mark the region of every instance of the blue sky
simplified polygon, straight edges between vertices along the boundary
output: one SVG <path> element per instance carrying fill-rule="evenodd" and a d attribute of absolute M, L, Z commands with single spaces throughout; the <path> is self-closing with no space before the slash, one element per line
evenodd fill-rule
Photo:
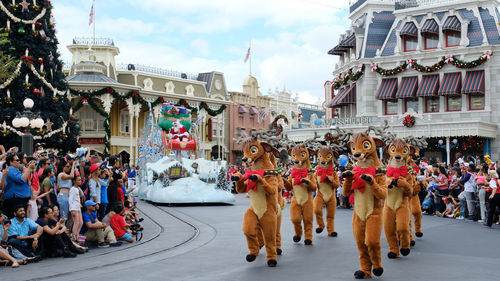
<path fill-rule="evenodd" d="M 269 89 L 284 88 L 299 95 L 299 101 L 312 103 L 324 98 L 324 81 L 332 79 L 332 74 L 337 58 L 325 53 L 337 43 L 340 34 L 349 28 L 348 11 L 348 0 L 155 0 L 96 0 L 95 8 L 96 22 L 96 37 L 110 37 L 121 50 L 116 63 L 136 63 L 193 73 L 205 72 L 214 70 L 224 72 L 229 91 L 242 91 L 241 84 L 249 72 L 248 63 L 243 63 L 250 39 L 252 43 L 252 74 L 258 79 L 262 94 L 266 94 Z M 71 55 L 65 46 L 70 44 L 73 37 L 91 36 L 91 29 L 88 24 L 91 0 L 53 0 L 57 34 L 60 44 L 60 52 L 65 61 L 71 61 Z"/>

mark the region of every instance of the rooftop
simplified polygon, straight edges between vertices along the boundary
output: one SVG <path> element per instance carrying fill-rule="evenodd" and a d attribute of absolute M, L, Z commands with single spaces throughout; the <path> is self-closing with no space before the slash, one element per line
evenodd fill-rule
<path fill-rule="evenodd" d="M 91 45 L 110 46 L 115 46 L 114 43 L 114 41 L 110 38 L 95 38 L 79 37 L 75 37 L 73 40 L 73 44 L 76 45 Z"/>
<path fill-rule="evenodd" d="M 184 79 L 194 80 L 198 81 L 198 74 L 194 74 L 167 69 L 165 69 L 157 67 L 149 66 L 138 64 L 118 64 L 117 66 L 117 70 L 124 71 L 135 71 L 155 74 L 159 75 L 179 78 Z"/>

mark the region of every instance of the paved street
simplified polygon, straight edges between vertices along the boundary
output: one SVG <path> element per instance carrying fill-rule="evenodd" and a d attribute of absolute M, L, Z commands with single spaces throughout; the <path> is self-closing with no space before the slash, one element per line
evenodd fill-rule
<path fill-rule="evenodd" d="M 268 268 L 265 263 L 264 249 L 254 263 L 247 263 L 244 258 L 247 252 L 245 239 L 241 231 L 242 216 L 250 201 L 243 195 L 237 195 L 236 205 L 212 206 L 188 206 L 178 207 L 156 206 L 140 201 L 139 206 L 147 216 L 143 224 L 147 228 L 143 241 L 118 248 L 94 249 L 74 259 L 50 259 L 14 270 L 9 268 L 0 268 L 2 280 L 82 280 L 91 278 L 96 280 L 352 280 L 353 272 L 358 268 L 357 251 L 351 233 L 351 210 L 337 210 L 336 230 L 340 235 L 336 238 L 327 237 L 325 233 L 314 236 L 314 245 L 310 247 L 300 243 L 292 243 L 292 226 L 289 220 L 289 208 L 285 210 L 282 224 L 283 246 L 283 256 L 278 258 L 278 268 Z M 416 246 L 408 257 L 392 260 L 386 259 L 387 247 L 383 236 L 384 274 L 382 280 L 491 280 L 497 273 L 500 257 L 499 228 L 488 229 L 475 222 L 462 221 L 424 216 L 424 237 L 418 240 Z"/>

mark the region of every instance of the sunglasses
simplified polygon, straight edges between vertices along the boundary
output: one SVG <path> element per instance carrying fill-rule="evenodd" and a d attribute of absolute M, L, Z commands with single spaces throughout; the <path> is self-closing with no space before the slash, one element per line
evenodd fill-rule
<path fill-rule="evenodd" d="M 20 159 L 15 159 L 12 161 L 19 162 L 20 162 Z"/>

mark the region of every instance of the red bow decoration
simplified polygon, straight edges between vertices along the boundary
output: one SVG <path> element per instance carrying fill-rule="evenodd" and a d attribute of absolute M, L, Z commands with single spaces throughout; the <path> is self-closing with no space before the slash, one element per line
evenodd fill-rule
<path fill-rule="evenodd" d="M 307 177 L 308 173 L 308 168 L 299 169 L 293 168 L 291 174 L 292 179 L 293 177 L 293 185 L 302 185 L 302 184 L 301 180 L 306 177 Z"/>
<path fill-rule="evenodd" d="M 333 167 L 323 168 L 318 166 L 317 171 L 317 175 L 321 177 L 320 180 L 320 182 L 325 182 L 325 181 L 328 175 L 329 176 L 333 175 Z"/>
<path fill-rule="evenodd" d="M 258 170 L 256 171 L 248 169 L 248 171 L 247 169 L 243 178 L 245 180 L 249 180 L 248 181 L 247 183 L 247 188 L 246 192 L 247 192 L 251 190 L 256 191 L 256 182 L 247 179 L 252 175 L 258 175 L 264 178 L 265 170 Z"/>
<path fill-rule="evenodd" d="M 360 177 L 364 174 L 372 175 L 374 178 L 376 175 L 376 169 L 375 167 L 363 168 L 356 166 L 353 170 L 354 176 L 354 180 L 351 189 L 352 190 L 360 189 L 358 190 L 362 193 L 364 193 L 364 189 L 366 182 Z"/>
<path fill-rule="evenodd" d="M 418 174 L 419 170 L 419 167 L 418 166 L 414 164 L 413 167 L 413 171 Z"/>
<path fill-rule="evenodd" d="M 398 168 L 388 166 L 387 169 L 387 174 L 386 172 L 387 177 L 392 177 L 396 179 L 400 177 L 400 176 L 405 177 L 406 177 L 408 172 L 408 168 L 406 166 L 402 166 Z"/>

